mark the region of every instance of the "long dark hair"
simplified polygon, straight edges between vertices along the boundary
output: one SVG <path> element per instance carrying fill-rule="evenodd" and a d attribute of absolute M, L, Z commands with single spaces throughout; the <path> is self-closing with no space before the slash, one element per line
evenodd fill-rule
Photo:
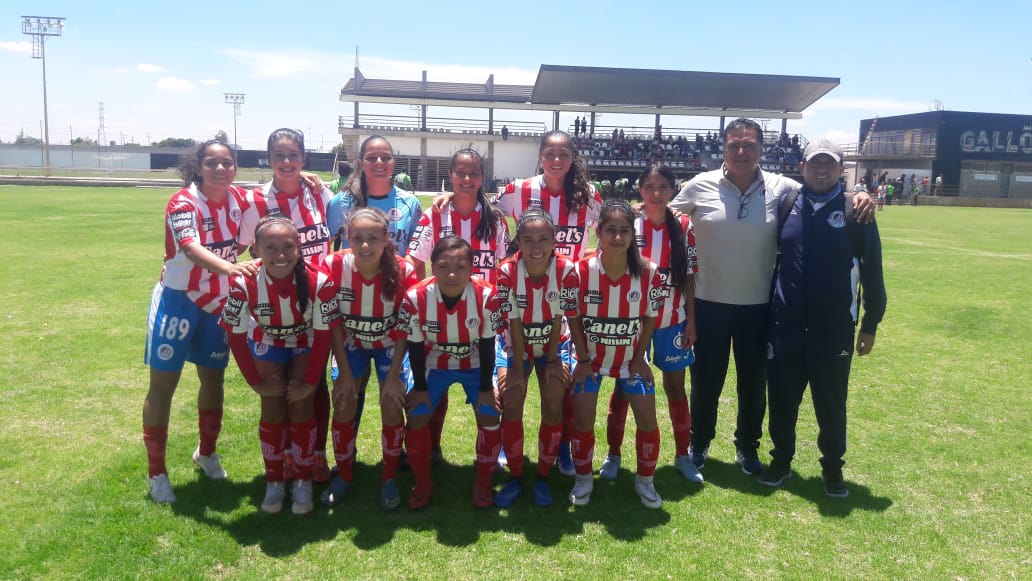
<path fill-rule="evenodd" d="M 380 270 L 382 278 L 382 288 L 381 295 L 384 300 L 395 301 L 401 276 L 399 266 L 396 260 L 396 249 L 389 235 L 389 221 L 386 215 L 379 209 L 366 207 L 358 209 L 351 213 L 348 218 L 348 233 L 353 232 L 352 223 L 358 219 L 363 218 L 372 220 L 381 223 L 386 242 L 380 261 Z"/>
<path fill-rule="evenodd" d="M 629 203 L 621 199 L 609 199 L 604 202 L 601 209 L 597 229 L 599 233 L 608 222 L 621 216 L 633 227 L 635 220 L 635 213 Z M 628 272 L 634 277 L 640 277 L 646 268 L 645 262 L 641 255 L 636 243 L 632 240 L 627 251 Z"/>
<path fill-rule="evenodd" d="M 489 243 L 496 237 L 499 220 L 504 220 L 504 215 L 487 200 L 482 181 L 476 193 L 477 199 L 482 208 L 480 218 L 476 230 L 476 235 L 480 240 Z M 449 168 L 449 173 L 454 169 L 459 158 L 463 156 L 469 156 L 478 164 L 482 179 L 485 171 L 484 161 L 480 153 L 472 148 L 465 148 L 457 151 L 452 155 Z"/>
<path fill-rule="evenodd" d="M 435 245 L 431 253 L 430 262 L 433 263 L 445 252 L 457 249 L 461 249 L 465 252 L 470 263 L 473 261 L 473 254 L 469 242 L 462 238 L 454 235 L 450 235 L 441 238 Z"/>
<path fill-rule="evenodd" d="M 589 205 L 591 198 L 590 194 L 592 187 L 590 183 L 590 176 L 586 163 L 574 145 L 574 140 L 568 133 L 561 130 L 554 130 L 544 134 L 539 145 L 539 157 L 548 144 L 549 139 L 556 138 L 565 141 L 565 146 L 570 149 L 572 155 L 570 168 L 564 177 L 563 185 L 566 208 L 568 212 L 575 212 Z"/>
<path fill-rule="evenodd" d="M 347 181 L 341 189 L 346 190 L 350 193 L 354 201 L 353 207 L 365 207 L 368 203 L 367 185 L 364 173 L 363 162 L 367 147 L 372 141 L 382 140 L 387 143 L 388 147 L 392 147 L 388 139 L 380 135 L 371 135 L 361 142 L 357 156 L 357 161 Z"/>
<path fill-rule="evenodd" d="M 688 280 L 688 259 L 685 236 L 678 219 L 669 208 L 665 207 L 665 221 L 671 248 L 671 255 L 669 269 L 669 285 L 683 292 L 687 290 Z M 676 177 L 672 169 L 661 162 L 655 162 L 648 164 L 637 180 L 640 188 L 649 176 L 654 174 L 660 176 L 667 181 L 672 190 L 675 189 Z"/>
<path fill-rule="evenodd" d="M 303 157 L 305 154 L 304 135 L 301 131 L 289 128 L 279 128 L 271 133 L 267 141 L 267 153 L 271 154 L 272 149 L 275 143 L 283 139 L 287 139 L 297 144 Z"/>
<path fill-rule="evenodd" d="M 203 179 L 200 174 L 200 170 L 203 164 L 203 160 L 208 148 L 213 145 L 218 145 L 225 146 L 229 151 L 235 166 L 236 162 L 236 152 L 234 148 L 230 146 L 224 137 L 220 136 L 201 142 L 197 147 L 193 155 L 183 155 L 178 166 L 177 173 L 184 181 L 184 187 L 193 184 L 198 188 L 203 187 Z"/>
<path fill-rule="evenodd" d="M 302 313 L 306 312 L 309 301 L 309 294 L 308 277 L 304 258 L 299 255 L 294 268 L 294 278 L 297 289 L 299 306 Z M 296 239 L 298 234 L 296 226 L 291 219 L 281 215 L 276 214 L 267 216 L 259 220 L 255 229 L 254 238 L 256 247 L 259 244 L 263 231 L 272 224 L 287 226 L 293 233 Z"/>

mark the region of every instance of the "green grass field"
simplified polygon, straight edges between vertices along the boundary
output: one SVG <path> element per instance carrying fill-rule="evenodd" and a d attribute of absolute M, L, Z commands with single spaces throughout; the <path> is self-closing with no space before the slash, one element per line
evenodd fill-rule
<path fill-rule="evenodd" d="M 354 494 L 333 511 L 322 508 L 305 517 L 264 515 L 257 508 L 265 488 L 257 436 L 258 399 L 232 366 L 227 378 L 227 409 L 220 449 L 230 480 L 207 482 L 189 462 L 196 442 L 196 377 L 188 366 L 174 402 L 168 461 L 178 503 L 159 507 L 148 499 L 140 414 L 148 377 L 142 358 L 147 300 L 161 268 L 163 211 L 171 190 L 106 188 L 39 188 L 0 186 L 0 365 L 0 578 L 347 578 L 552 579 L 734 577 L 841 578 L 1032 578 L 1030 387 L 1032 328 L 1032 211 L 893 206 L 878 214 L 885 248 L 889 308 L 872 355 L 854 361 L 849 407 L 850 443 L 845 472 L 853 494 L 845 501 L 827 499 L 822 492 L 812 409 L 804 398 L 794 476 L 777 492 L 762 487 L 733 465 L 734 378 L 730 376 L 704 487 L 688 486 L 673 469 L 669 420 L 661 411 L 664 446 L 656 483 L 666 502 L 659 512 L 642 508 L 632 490 L 634 474 L 624 469 L 615 483 L 598 482 L 591 506 L 574 509 L 563 500 L 573 480 L 554 475 L 555 506 L 542 510 L 523 497 L 512 510 L 475 510 L 470 503 L 474 435 L 471 411 L 453 401 L 445 435 L 447 464 L 435 470 L 438 491 L 430 510 L 384 514 L 377 508 L 379 441 L 377 405 L 368 405 L 359 439 Z M 528 452 L 536 458 L 536 397 L 528 404 Z M 596 466 L 605 452 L 601 409 Z M 626 465 L 633 465 L 633 445 L 625 445 Z M 401 474 L 406 497 L 410 478 Z"/>

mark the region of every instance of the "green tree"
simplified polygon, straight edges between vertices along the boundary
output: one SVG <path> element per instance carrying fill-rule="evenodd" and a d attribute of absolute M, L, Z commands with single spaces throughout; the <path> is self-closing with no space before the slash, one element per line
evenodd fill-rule
<path fill-rule="evenodd" d="M 152 145 L 158 147 L 190 147 L 195 146 L 197 142 L 190 138 L 166 138 L 158 142 L 153 142 Z"/>
<path fill-rule="evenodd" d="M 24 130 L 22 130 L 15 139 L 14 143 L 21 145 L 38 145 L 42 143 L 42 140 L 36 137 L 25 135 Z"/>

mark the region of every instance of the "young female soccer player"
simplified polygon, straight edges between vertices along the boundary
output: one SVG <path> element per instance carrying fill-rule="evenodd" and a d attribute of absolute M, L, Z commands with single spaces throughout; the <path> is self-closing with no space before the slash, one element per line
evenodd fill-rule
<path fill-rule="evenodd" d="M 405 393 L 411 381 L 405 351 L 395 346 L 405 338 L 397 326 L 398 314 L 406 290 L 417 282 L 413 266 L 396 254 L 389 236 L 389 220 L 381 210 L 366 207 L 352 211 L 347 222 L 349 249 L 330 254 L 325 263 L 327 281 L 317 297 L 316 353 L 325 353 L 327 337 L 332 326 L 333 351 L 339 364 L 339 374 L 334 382 L 332 438 L 338 472 L 322 495 L 322 501 L 329 506 L 338 503 L 351 487 L 355 449 L 360 393 L 366 386 L 359 381 L 368 375 L 372 361 L 380 381 L 383 461 L 380 502 L 383 510 L 392 511 L 400 504 L 400 494 L 395 479 L 405 431 L 404 420 Z M 321 368 L 311 368 L 307 381 L 314 383 L 322 372 Z"/>
<path fill-rule="evenodd" d="M 540 207 L 551 217 L 555 227 L 556 254 L 572 261 L 578 261 L 587 250 L 590 230 L 598 221 L 601 198 L 591 183 L 586 163 L 575 148 L 573 138 L 566 132 L 555 130 L 545 134 L 539 145 L 539 161 L 544 173 L 530 178 L 520 179 L 508 184 L 495 204 L 505 215 L 518 219 L 529 207 Z M 560 473 L 573 476 L 574 470 L 569 444 L 572 427 L 572 405 L 568 395 L 564 402 L 564 432 L 558 459 Z M 448 198 L 446 194 L 435 200 L 435 207 L 441 208 Z"/>
<path fill-rule="evenodd" d="M 318 182 L 318 187 L 311 187 L 300 174 L 306 159 L 303 133 L 286 127 L 271 132 L 267 142 L 268 161 L 273 171 L 273 180 L 254 190 L 242 224 L 241 243 L 247 245 L 253 242 L 254 229 L 260 219 L 267 216 L 276 215 L 287 216 L 295 225 L 299 234 L 302 258 L 314 265 L 319 266 L 330 251 L 330 231 L 327 226 L 326 209 L 332 195 L 329 189 Z M 313 479 L 318 482 L 326 482 L 331 478 L 326 459 L 326 442 L 328 431 L 330 406 L 328 387 L 324 378 L 318 385 L 314 400 L 317 434 L 315 446 L 316 458 Z"/>
<path fill-rule="evenodd" d="M 641 213 L 635 220 L 636 241 L 642 255 L 656 263 L 665 286 L 666 296 L 658 315 L 651 347 L 652 362 L 663 372 L 663 384 L 669 406 L 675 444 L 675 467 L 688 481 L 702 483 L 703 477 L 689 456 L 691 420 L 685 386 L 685 370 L 693 360 L 691 349 L 696 337 L 694 315 L 694 274 L 697 270 L 693 233 L 688 215 L 677 217 L 666 207 L 675 191 L 676 178 L 672 170 L 661 163 L 650 163 L 638 179 L 643 202 Z M 620 448 L 622 444 L 628 406 L 628 400 L 620 390 L 614 390 L 610 397 L 607 427 L 608 453 L 599 473 L 602 478 L 615 479 L 621 463 Z"/>
<path fill-rule="evenodd" d="M 509 243 L 509 236 L 504 216 L 487 200 L 482 185 L 484 170 L 482 157 L 474 149 L 462 149 L 452 155 L 449 172 L 454 193 L 448 204 L 438 210 L 428 209 L 422 215 L 409 245 L 408 259 L 412 262 L 420 279 L 425 278 L 425 265 L 436 242 L 442 238 L 451 235 L 460 237 L 470 242 L 474 258 L 474 274 L 493 284 L 497 275 L 496 263 L 504 257 Z"/>
<path fill-rule="evenodd" d="M 500 342 L 496 363 L 499 395 L 502 406 L 502 443 L 511 477 L 496 495 L 494 501 L 500 507 L 510 507 L 522 493 L 524 425 L 523 412 L 531 367 L 535 369 L 541 390 L 541 422 L 538 433 L 539 458 L 533 492 L 534 505 L 551 506 L 552 496 L 547 479 L 556 460 L 562 434 L 562 405 L 571 366 L 568 334 L 563 323 L 563 313 L 576 310 L 577 273 L 575 264 L 555 254 L 554 226 L 549 215 L 539 208 L 530 208 L 518 219 L 515 240 L 520 251 L 499 266 L 497 289 L 501 311 L 509 318 L 504 340 Z"/>
<path fill-rule="evenodd" d="M 637 473 L 635 489 L 645 507 L 658 508 L 663 503 L 652 482 L 660 447 L 655 406 L 655 386 L 646 351 L 653 334 L 656 316 L 663 301 L 665 293 L 656 265 L 641 257 L 634 239 L 634 212 L 624 200 L 609 200 L 603 205 L 597 230 L 599 255 L 578 261 L 578 310 L 567 314 L 577 359 L 572 378 L 575 419 L 572 449 L 577 476 L 569 497 L 573 505 L 588 505 L 593 490 L 592 457 L 595 443 L 594 426 L 596 406 L 602 376 L 615 377 L 615 389 L 622 391 L 630 403 L 637 425 Z"/>
<path fill-rule="evenodd" d="M 150 368 L 150 384 L 143 408 L 143 437 L 147 452 L 150 495 L 156 503 L 171 503 L 175 501 L 165 462 L 171 401 L 186 361 L 195 362 L 200 383 L 198 398 L 200 444 L 193 454 L 193 461 L 212 479 L 227 478 L 215 450 L 222 422 L 224 370 L 228 362 L 228 350 L 224 334 L 218 326 L 218 316 L 224 305 L 230 276 L 256 272 L 257 268 L 252 262 L 237 264 L 238 248 L 237 237 L 244 191 L 231 185 L 236 174 L 235 153 L 225 142 L 210 139 L 201 144 L 194 154 L 184 159 L 179 171 L 186 186 L 173 196 L 166 207 L 165 258 L 161 277 L 153 291 L 149 315 L 145 362 Z"/>
<path fill-rule="evenodd" d="M 267 216 L 258 222 L 252 252 L 260 261 L 261 267 L 255 275 L 233 277 L 221 324 L 229 334 L 229 344 L 244 378 L 261 397 L 261 415 L 259 435 L 267 480 L 266 494 L 260 508 L 267 513 L 279 513 L 285 500 L 284 451 L 289 430 L 290 452 L 296 472 L 292 495 L 292 513 L 306 514 L 313 509 L 312 493 L 313 445 L 316 433 L 312 402 L 314 387 L 305 383 L 313 337 L 313 321 L 315 294 L 322 277 L 314 266 L 302 259 L 297 229 L 292 220 L 284 216 Z"/>
<path fill-rule="evenodd" d="M 421 509 L 429 503 L 434 488 L 430 476 L 431 444 L 428 420 L 450 384 L 460 383 L 466 391 L 467 402 L 473 405 L 478 427 L 476 443 L 476 477 L 473 494 L 474 506 L 487 507 L 493 504 L 491 477 L 497 460 L 501 439 L 496 393 L 491 380 L 495 355 L 495 335 L 500 324 L 497 297 L 492 285 L 473 275 L 473 253 L 468 241 L 450 235 L 437 243 L 430 257 L 432 276 L 409 290 L 403 303 L 401 325 L 407 332 L 406 348 L 409 354 L 414 384 L 407 397 L 408 421 L 406 432 L 406 445 L 415 482 L 408 504 L 411 509 Z"/>

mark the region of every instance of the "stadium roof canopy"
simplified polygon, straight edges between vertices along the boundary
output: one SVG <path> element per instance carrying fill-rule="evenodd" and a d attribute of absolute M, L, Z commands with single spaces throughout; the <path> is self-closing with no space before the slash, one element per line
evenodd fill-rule
<path fill-rule="evenodd" d="M 541 65 L 535 85 L 495 85 L 492 74 L 485 83 L 449 83 L 424 80 L 418 81 L 366 79 L 358 69 L 341 91 L 340 101 L 530 110 L 706 116 L 740 116 L 766 118 L 799 119 L 804 110 L 839 84 L 838 78 L 637 69 Z"/>

